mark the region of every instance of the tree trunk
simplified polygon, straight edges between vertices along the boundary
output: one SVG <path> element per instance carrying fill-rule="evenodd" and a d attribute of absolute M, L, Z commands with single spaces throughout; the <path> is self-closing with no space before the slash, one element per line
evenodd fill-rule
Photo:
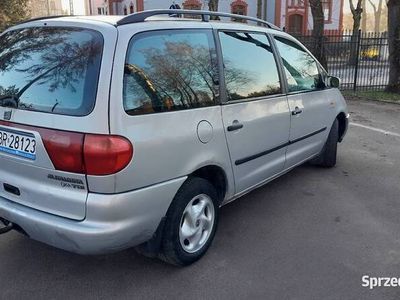
<path fill-rule="evenodd" d="M 390 65 L 389 82 L 387 89 L 387 91 L 392 92 L 400 93 L 400 0 L 389 0 L 387 4 L 388 6 L 388 28 L 389 50 L 389 61 Z"/>
<path fill-rule="evenodd" d="M 353 19 L 353 31 L 351 39 L 351 47 L 349 63 L 351 65 L 356 65 L 358 61 L 358 37 L 361 23 L 362 13 L 363 13 L 362 0 L 358 0 L 357 5 L 358 6 L 354 7 L 353 0 L 349 0 L 350 4 L 350 8 L 352 13 Z"/>
<path fill-rule="evenodd" d="M 367 11 L 368 10 L 364 9 L 363 10 L 361 21 L 361 30 L 364 32 L 368 31 L 367 30 Z M 365 8 L 366 8 L 366 1 L 368 0 L 363 0 L 362 3 L 362 7 Z"/>
<path fill-rule="evenodd" d="M 261 19 L 262 17 L 262 0 L 257 0 L 257 18 Z"/>
<path fill-rule="evenodd" d="M 312 33 L 314 45 L 312 51 L 314 55 L 324 67 L 327 70 L 327 62 L 325 54 L 324 43 L 324 15 L 321 0 L 309 0 L 310 5 L 313 18 L 313 29 Z"/>
<path fill-rule="evenodd" d="M 30 13 L 28 5 L 28 0 L 0 0 L 0 33 L 8 27 L 13 25 L 26 19 L 29 17 Z"/>
<path fill-rule="evenodd" d="M 374 28 L 375 32 L 380 32 L 380 25 L 381 21 L 382 11 L 383 0 L 380 0 L 378 4 L 378 8 L 376 13 L 375 16 Z"/>
<path fill-rule="evenodd" d="M 361 14 L 353 15 L 353 35 L 357 35 L 359 30 L 360 30 L 361 18 L 362 14 L 360 13 Z"/>
<path fill-rule="evenodd" d="M 374 13 L 374 31 L 376 32 L 380 32 L 380 25 L 382 13 L 382 8 L 383 0 L 379 0 L 378 6 L 377 7 L 373 0 L 368 0 L 372 7 L 373 7 Z"/>
<path fill-rule="evenodd" d="M 217 12 L 218 10 L 218 0 L 209 0 L 209 11 L 213 11 Z M 211 16 L 210 20 L 219 20 L 219 17 Z"/>

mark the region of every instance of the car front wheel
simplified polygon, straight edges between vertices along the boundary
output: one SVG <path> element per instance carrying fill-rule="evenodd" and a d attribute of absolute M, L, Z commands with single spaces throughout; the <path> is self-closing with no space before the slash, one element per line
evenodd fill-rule
<path fill-rule="evenodd" d="M 337 157 L 337 146 L 339 139 L 339 124 L 338 119 L 335 119 L 335 120 L 330 130 L 330 132 L 326 142 L 322 151 L 319 156 L 312 161 L 313 164 L 323 167 L 328 168 L 334 167 L 336 165 Z"/>

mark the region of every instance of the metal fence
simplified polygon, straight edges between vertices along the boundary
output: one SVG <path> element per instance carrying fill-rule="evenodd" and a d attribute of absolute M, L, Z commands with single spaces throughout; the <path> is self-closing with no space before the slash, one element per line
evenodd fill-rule
<path fill-rule="evenodd" d="M 389 79 L 389 54 L 387 32 L 358 32 L 354 35 L 349 31 L 340 32 L 336 31 L 327 31 L 324 38 L 324 50 L 326 55 L 328 71 L 331 75 L 341 78 L 341 86 L 343 90 L 383 90 L 387 86 Z M 315 47 L 312 35 L 307 33 L 307 35 L 295 36 L 311 50 Z"/>

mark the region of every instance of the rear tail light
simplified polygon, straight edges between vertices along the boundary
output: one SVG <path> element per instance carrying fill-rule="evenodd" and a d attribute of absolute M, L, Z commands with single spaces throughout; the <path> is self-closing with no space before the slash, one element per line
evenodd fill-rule
<path fill-rule="evenodd" d="M 131 143 L 125 138 L 118 136 L 95 135 L 87 134 L 85 136 L 83 153 L 87 174 L 94 175 L 106 175 L 116 173 L 125 168 L 131 160 L 133 155 L 133 149 Z"/>
<path fill-rule="evenodd" d="M 43 142 L 54 165 L 57 170 L 100 176 L 114 174 L 125 168 L 131 160 L 133 155 L 133 148 L 131 143 L 123 137 L 111 135 L 101 135 L 61 132 L 56 132 L 52 135 L 42 135 Z"/>
<path fill-rule="evenodd" d="M 131 160 L 133 155 L 133 148 L 131 143 L 123 137 L 111 135 L 101 135 L 61 132 L 56 132 L 52 135 L 42 135 L 43 142 L 54 165 L 57 170 L 100 176 L 114 174 L 125 168 Z"/>
<path fill-rule="evenodd" d="M 40 134 L 45 147 L 50 158 L 54 166 L 57 170 L 76 173 L 86 173 L 84 158 L 83 154 L 84 134 L 80 133 L 67 132 L 45 129 L 39 129 L 37 130 Z"/>
<path fill-rule="evenodd" d="M 45 147 L 50 158 L 55 168 L 61 171 L 100 176 L 115 174 L 125 168 L 131 162 L 133 155 L 133 147 L 129 140 L 121 136 L 109 135 L 86 134 L 73 132 L 61 131 L 17 124 L 6 122 L 0 122 L 1 125 L 9 126 L 36 131 L 40 134 Z"/>

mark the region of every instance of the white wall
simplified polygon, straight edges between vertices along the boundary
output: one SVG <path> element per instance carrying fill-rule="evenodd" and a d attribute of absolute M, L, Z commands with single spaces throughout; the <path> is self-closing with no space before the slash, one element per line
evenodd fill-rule
<path fill-rule="evenodd" d="M 278 0 L 280 1 L 281 11 L 280 26 L 281 28 L 285 27 L 286 17 L 286 1 L 288 0 Z"/>

